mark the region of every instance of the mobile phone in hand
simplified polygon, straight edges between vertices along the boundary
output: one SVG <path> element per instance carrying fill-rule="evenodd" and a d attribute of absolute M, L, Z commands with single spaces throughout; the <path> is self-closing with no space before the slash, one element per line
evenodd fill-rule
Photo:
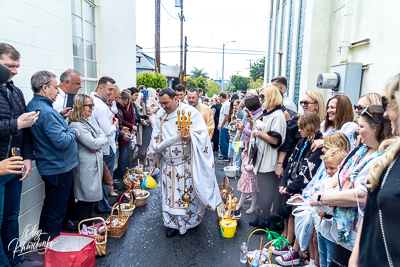
<path fill-rule="evenodd" d="M 13 147 L 12 149 L 11 147 L 11 152 L 12 156 L 21 156 L 21 153 L 19 148 L 15 147 Z"/>

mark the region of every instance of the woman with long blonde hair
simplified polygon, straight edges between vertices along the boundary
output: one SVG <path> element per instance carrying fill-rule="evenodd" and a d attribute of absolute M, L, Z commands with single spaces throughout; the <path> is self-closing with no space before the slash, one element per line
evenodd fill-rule
<path fill-rule="evenodd" d="M 353 252 L 349 262 L 349 266 L 400 266 L 400 248 L 398 245 L 398 237 L 400 226 L 400 218 L 399 214 L 400 206 L 400 182 L 398 178 L 400 171 L 400 162 L 398 159 L 400 148 L 400 73 L 388 79 L 383 91 L 384 96 L 388 99 L 385 116 L 389 118 L 391 122 L 393 137 L 382 142 L 379 149 L 383 154 L 370 171 L 367 186 L 369 189 L 364 218 L 361 224 Z"/>

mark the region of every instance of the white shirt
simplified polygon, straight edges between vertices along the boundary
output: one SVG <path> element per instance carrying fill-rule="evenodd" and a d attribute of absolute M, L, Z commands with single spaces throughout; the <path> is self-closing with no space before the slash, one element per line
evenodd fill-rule
<path fill-rule="evenodd" d="M 99 126 L 103 131 L 106 135 L 108 139 L 108 145 L 104 146 L 102 150 L 103 155 L 110 155 L 110 145 L 114 153 L 116 152 L 116 143 L 115 136 L 117 128 L 113 124 L 113 118 L 114 116 L 108 107 L 106 103 L 105 103 L 99 98 L 95 96 L 97 94 L 92 91 L 91 96 L 95 105 L 91 118 L 96 121 Z"/>
<path fill-rule="evenodd" d="M 297 109 L 296 105 L 293 101 L 292 99 L 287 96 L 287 93 L 286 93 L 284 94 L 283 95 L 283 104 L 285 108 L 290 110 L 296 113 L 297 113 Z"/>
<path fill-rule="evenodd" d="M 59 89 L 59 93 L 56 97 L 56 99 L 53 103 L 53 107 L 57 112 L 61 112 L 66 106 L 68 97 L 68 94 L 64 92 L 60 87 Z"/>
<path fill-rule="evenodd" d="M 222 122 L 225 116 L 225 115 L 229 115 L 230 101 L 228 100 L 226 100 L 222 105 L 219 118 L 219 126 L 221 127 Z M 228 126 L 228 119 L 224 125 L 224 128 L 227 128 Z"/>

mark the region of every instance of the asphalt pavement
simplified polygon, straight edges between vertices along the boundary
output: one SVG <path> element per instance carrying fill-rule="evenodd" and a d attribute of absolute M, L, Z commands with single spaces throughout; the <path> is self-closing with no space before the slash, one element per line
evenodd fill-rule
<path fill-rule="evenodd" d="M 161 204 L 161 189 L 158 175 L 155 178 L 159 185 L 158 187 L 149 191 L 150 195 L 145 206 L 136 208 L 128 223 L 128 227 L 124 235 L 120 238 L 108 238 L 106 256 L 96 257 L 96 266 L 103 267 L 116 266 L 120 267 L 139 266 L 143 267 L 152 266 L 168 266 L 249 266 L 240 262 L 240 248 L 243 242 L 247 242 L 249 235 L 254 229 L 247 223 L 256 217 L 255 213 L 250 215 L 244 213 L 250 204 L 244 204 L 241 219 L 238 224 L 236 233 L 233 238 L 225 238 L 221 236 L 217 212 L 207 210 L 201 223 L 198 227 L 189 230 L 183 235 L 178 234 L 170 239 L 166 237 L 163 222 Z M 249 244 L 249 250 L 259 249 L 261 238 L 263 238 L 263 245 L 267 243 L 267 235 L 252 235 Z M 223 169 L 228 163 L 215 160 L 215 167 L 218 184 L 222 183 L 224 176 Z M 236 190 L 236 185 L 240 177 L 228 180 L 235 190 L 235 196 L 239 198 L 241 193 Z M 44 261 L 44 257 L 31 252 L 33 259 Z M 120 197 L 110 197 L 110 204 L 117 202 Z M 110 214 L 101 214 L 106 219 Z M 116 191 L 120 196 L 123 191 Z M 124 185 L 120 182 L 119 187 Z"/>

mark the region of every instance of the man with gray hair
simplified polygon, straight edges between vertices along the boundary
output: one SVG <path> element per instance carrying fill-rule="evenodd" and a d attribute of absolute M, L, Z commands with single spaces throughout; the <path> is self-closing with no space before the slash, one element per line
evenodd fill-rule
<path fill-rule="evenodd" d="M 53 73 L 46 71 L 38 71 L 31 77 L 31 85 L 34 92 L 34 96 L 27 106 L 27 111 L 34 111 L 41 109 L 38 120 L 30 129 L 33 139 L 33 145 L 35 152 L 36 167 L 44 182 L 45 186 L 45 197 L 40 219 L 39 229 L 46 233 L 43 237 L 48 237 L 52 239 L 60 234 L 64 217 L 66 213 L 68 199 L 72 185 L 72 169 L 78 165 L 76 140 L 79 136 L 79 131 L 76 129 L 69 129 L 66 120 L 51 106 L 56 99 L 59 90 L 56 77 Z"/>
<path fill-rule="evenodd" d="M 68 94 L 73 94 L 73 95 L 77 94 L 80 88 L 82 88 L 81 83 L 81 74 L 73 69 L 69 69 L 61 74 L 60 79 L 59 89 L 60 89 L 55 102 L 53 102 L 53 108 L 58 112 L 65 118 L 69 116 L 73 108 L 65 106 L 67 105 Z"/>

